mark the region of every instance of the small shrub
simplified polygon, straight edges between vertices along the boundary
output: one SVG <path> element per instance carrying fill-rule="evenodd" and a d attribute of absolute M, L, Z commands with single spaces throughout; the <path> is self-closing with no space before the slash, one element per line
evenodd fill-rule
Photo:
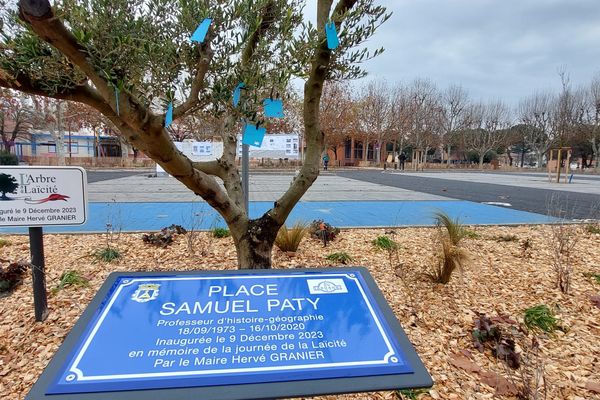
<path fill-rule="evenodd" d="M 464 237 L 471 239 L 478 239 L 482 236 L 480 234 L 472 230 L 468 229 L 464 229 Z"/>
<path fill-rule="evenodd" d="M 327 223 L 322 220 L 315 220 L 309 225 L 309 230 L 311 237 L 322 241 L 326 245 L 328 242 L 333 241 L 340 232 L 340 229 L 333 226 Z"/>
<path fill-rule="evenodd" d="M 589 223 L 586 227 L 587 232 L 593 234 L 600 234 L 600 225 L 590 224 Z"/>
<path fill-rule="evenodd" d="M 488 348 L 495 357 L 504 361 L 511 369 L 519 369 L 521 362 L 521 354 L 517 352 L 514 339 L 502 329 L 497 322 L 502 321 L 512 325 L 517 323 L 506 316 L 502 317 L 492 318 L 487 317 L 485 313 L 479 313 L 474 322 L 475 326 L 472 332 L 473 346 L 483 354 Z"/>
<path fill-rule="evenodd" d="M 89 279 L 82 276 L 79 272 L 74 270 L 70 270 L 63 273 L 59 280 L 59 284 L 54 288 L 51 291 L 52 294 L 56 294 L 58 291 L 63 289 L 68 286 L 89 286 Z"/>
<path fill-rule="evenodd" d="M 22 282 L 24 274 L 25 274 L 30 264 L 23 262 L 15 262 L 10 264 L 6 268 L 0 267 L 0 297 L 7 295 L 13 290 Z"/>
<path fill-rule="evenodd" d="M 122 257 L 121 253 L 118 249 L 114 247 L 109 246 L 104 248 L 96 250 L 93 254 L 93 257 L 97 259 L 98 261 L 111 262 L 118 259 Z"/>
<path fill-rule="evenodd" d="M 380 250 L 390 251 L 398 249 L 399 247 L 398 243 L 393 240 L 387 236 L 383 235 L 376 237 L 372 242 L 375 247 Z"/>
<path fill-rule="evenodd" d="M 463 265 L 467 259 L 466 251 L 459 246 L 460 242 L 466 235 L 465 230 L 458 220 L 453 220 L 447 215 L 441 212 L 435 214 L 437 233 L 439 248 L 435 263 L 431 272 L 425 273 L 429 278 L 436 283 L 447 284 L 456 269 L 462 269 Z"/>
<path fill-rule="evenodd" d="M 296 252 L 302 240 L 308 231 L 308 225 L 298 222 L 293 227 L 288 229 L 284 224 L 280 229 L 275 240 L 275 245 L 281 250 L 285 252 Z"/>
<path fill-rule="evenodd" d="M 515 242 L 519 241 L 518 237 L 514 235 L 501 235 L 497 236 L 493 239 L 499 242 Z"/>
<path fill-rule="evenodd" d="M 597 282 L 596 283 L 600 284 L 600 274 L 592 274 L 593 279 Z"/>
<path fill-rule="evenodd" d="M 9 246 L 11 244 L 10 241 L 9 241 L 5 239 L 0 239 L 0 248 L 7 246 Z"/>
<path fill-rule="evenodd" d="M 229 229 L 220 227 L 217 227 L 212 230 L 212 233 L 215 238 L 225 238 L 230 236 L 230 232 Z"/>
<path fill-rule="evenodd" d="M 338 263 L 345 265 L 350 262 L 351 262 L 355 261 L 353 259 L 348 253 L 344 252 L 335 252 L 337 253 L 332 253 L 326 256 L 326 259 L 333 262 Z"/>
<path fill-rule="evenodd" d="M 523 240 L 520 245 L 521 251 L 521 257 L 525 258 L 526 257 L 530 257 L 531 255 L 532 242 L 531 239 L 527 238 L 528 239 Z"/>
<path fill-rule="evenodd" d="M 417 400 L 420 395 L 428 392 L 426 391 L 428 390 L 420 389 L 401 389 L 397 391 L 397 393 L 400 399 L 413 400 Z"/>
<path fill-rule="evenodd" d="M 524 313 L 524 323 L 530 330 L 534 330 L 538 329 L 547 333 L 553 333 L 556 329 L 560 329 L 559 322 L 555 317 L 553 312 L 546 305 L 542 304 L 526 309 Z"/>
<path fill-rule="evenodd" d="M 17 156 L 4 150 L 0 150 L 0 165 L 18 165 L 19 163 Z"/>
<path fill-rule="evenodd" d="M 144 234 L 141 239 L 146 243 L 165 248 L 173 242 L 175 235 L 182 234 L 186 234 L 187 232 L 182 226 L 173 224 L 171 226 L 163 228 L 157 233 Z"/>

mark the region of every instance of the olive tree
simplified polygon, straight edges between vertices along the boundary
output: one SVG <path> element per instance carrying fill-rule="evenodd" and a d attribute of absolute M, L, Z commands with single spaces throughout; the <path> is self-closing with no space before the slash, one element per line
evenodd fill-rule
<path fill-rule="evenodd" d="M 0 44 L 0 85 L 32 94 L 85 103 L 99 111 L 113 123 L 129 144 L 142 151 L 216 210 L 228 224 L 235 243 L 239 268 L 270 268 L 273 243 L 277 233 L 294 207 L 318 176 L 320 155 L 324 147 L 324 135 L 319 126 L 319 106 L 324 81 L 362 77 L 365 73 L 360 63 L 380 53 L 381 49 L 370 50 L 362 45 L 389 16 L 383 7 L 373 4 L 375 0 L 309 0 L 255 0 L 57 0 L 53 8 L 47 0 L 20 0 L 3 18 L 2 38 Z M 240 174 L 236 164 L 237 134 L 244 123 L 268 124 L 261 111 L 261 100 L 284 92 L 291 77 L 304 79 L 303 122 L 307 149 L 302 169 L 289 188 L 266 213 L 252 220 L 246 212 Z M 194 162 L 176 149 L 165 127 L 169 102 L 173 104 L 172 115 L 174 121 L 193 115 L 222 121 L 223 155 L 214 161 Z M 203 41 L 191 41 L 190 36 L 205 17 L 213 20 Z M 330 50 L 326 38 L 326 24 L 333 23 L 339 35 L 339 47 Z M 245 84 L 239 104 L 232 105 L 232 93 L 241 82 Z M 306 21 L 303 14 L 305 7 L 316 7 L 316 21 Z"/>

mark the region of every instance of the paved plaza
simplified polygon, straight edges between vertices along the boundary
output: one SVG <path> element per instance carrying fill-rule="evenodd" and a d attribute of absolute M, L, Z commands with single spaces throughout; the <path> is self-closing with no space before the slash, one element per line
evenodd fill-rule
<path fill-rule="evenodd" d="M 429 226 L 434 223 L 433 214 L 439 210 L 470 225 L 508 225 L 549 223 L 557 221 L 549 210 L 547 201 L 554 198 L 568 207 L 567 219 L 600 218 L 600 176 L 576 176 L 571 184 L 548 183 L 546 174 L 530 173 L 525 174 L 466 172 L 420 172 L 344 169 L 322 173 L 294 209 L 288 220 L 290 224 L 299 221 L 308 222 L 319 218 L 339 227 Z M 150 171 L 88 171 L 89 220 L 83 226 L 44 228 L 49 232 L 104 232 L 108 223 L 123 231 L 155 231 L 173 223 L 205 230 L 224 225 L 222 218 L 201 199 L 172 177 L 166 176 L 157 177 Z M 250 174 L 250 215 L 254 218 L 265 213 L 289 186 L 294 177 L 294 172 L 259 172 Z M 26 232 L 26 228 L 1 228 L 0 232 Z"/>
<path fill-rule="evenodd" d="M 190 202 L 202 200 L 174 178 L 169 176 L 149 177 L 150 174 L 140 174 L 131 176 L 95 182 L 88 185 L 89 202 Z M 302 201 L 365 201 L 388 200 L 414 201 L 419 200 L 450 200 L 444 196 L 430 194 L 337 176 L 329 173 L 321 174 L 302 199 Z M 250 175 L 250 201 L 261 201 L 272 202 L 278 199 L 289 187 L 294 177 L 292 173 L 258 173 Z"/>

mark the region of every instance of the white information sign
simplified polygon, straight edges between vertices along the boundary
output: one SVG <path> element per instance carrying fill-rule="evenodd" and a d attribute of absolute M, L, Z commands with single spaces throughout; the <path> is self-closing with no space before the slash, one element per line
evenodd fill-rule
<path fill-rule="evenodd" d="M 42 226 L 71 225 L 81 225 L 87 221 L 87 181 L 85 169 L 78 167 L 24 167 L 0 166 L 0 226 L 25 226 L 29 227 Z"/>

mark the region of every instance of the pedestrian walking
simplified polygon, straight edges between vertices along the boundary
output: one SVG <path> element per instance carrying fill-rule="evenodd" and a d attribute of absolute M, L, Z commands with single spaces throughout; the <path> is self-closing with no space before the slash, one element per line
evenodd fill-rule
<path fill-rule="evenodd" d="M 322 157 L 323 162 L 324 170 L 328 170 L 329 157 L 327 153 Z"/>
<path fill-rule="evenodd" d="M 405 162 L 407 157 L 406 156 L 404 152 L 402 152 L 399 157 L 400 166 L 400 170 L 404 170 L 405 166 Z"/>

